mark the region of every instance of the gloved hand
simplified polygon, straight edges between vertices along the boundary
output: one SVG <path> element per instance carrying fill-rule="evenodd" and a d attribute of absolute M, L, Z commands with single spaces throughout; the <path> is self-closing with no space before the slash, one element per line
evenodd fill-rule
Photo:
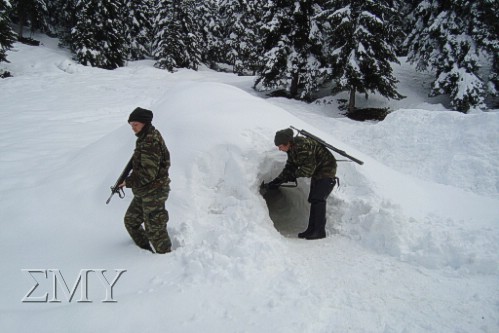
<path fill-rule="evenodd" d="M 268 183 L 267 185 L 268 189 L 273 189 L 273 190 L 278 188 L 284 181 L 279 178 L 275 178 L 275 179 Z"/>

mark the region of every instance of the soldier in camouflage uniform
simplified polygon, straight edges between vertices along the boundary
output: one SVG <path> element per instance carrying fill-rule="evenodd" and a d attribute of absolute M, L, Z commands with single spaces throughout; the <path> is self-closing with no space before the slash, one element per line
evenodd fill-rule
<path fill-rule="evenodd" d="M 327 198 L 335 186 L 335 177 L 337 165 L 334 157 L 328 149 L 318 142 L 310 138 L 304 137 L 293 137 L 293 130 L 288 128 L 277 132 L 275 136 L 275 145 L 282 151 L 287 153 L 287 162 L 281 174 L 268 184 L 270 188 L 276 188 L 284 182 L 293 181 L 300 177 L 311 177 L 310 191 L 308 200 L 311 205 L 307 230 L 298 234 L 298 238 L 304 238 L 308 240 L 326 238 L 325 228 L 326 222 L 326 202 Z"/>
<path fill-rule="evenodd" d="M 168 212 L 165 208 L 165 203 L 169 195 L 170 189 L 169 169 L 170 165 L 170 157 L 169 152 L 160 133 L 151 123 L 153 116 L 152 111 L 137 107 L 130 115 L 128 121 L 137 137 L 136 146 L 132 159 L 133 170 L 122 185 L 132 189 L 134 197 L 125 215 L 124 219 L 126 228 L 134 242 L 141 248 L 152 251 L 151 243 L 157 253 L 164 253 L 171 252 L 171 243 L 166 226 L 169 219 Z"/>

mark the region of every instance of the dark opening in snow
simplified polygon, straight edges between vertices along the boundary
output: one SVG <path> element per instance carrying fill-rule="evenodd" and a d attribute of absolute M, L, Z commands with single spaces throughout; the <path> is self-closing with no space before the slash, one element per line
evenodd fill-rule
<path fill-rule="evenodd" d="M 305 230 L 308 224 L 309 208 L 309 204 L 307 200 L 308 196 L 308 190 L 309 184 L 305 184 L 305 181 L 298 182 L 298 187 L 292 188 L 281 188 L 277 190 L 268 190 L 263 196 L 267 204 L 269 211 L 269 215 L 273 222 L 275 227 L 283 236 L 293 238 L 297 237 L 297 234 Z"/>
<path fill-rule="evenodd" d="M 310 206 L 307 200 L 309 192 L 310 180 L 305 178 L 298 178 L 297 187 L 287 188 L 282 188 L 275 190 L 268 190 L 262 193 L 267 205 L 270 217 L 273 222 L 275 228 L 285 237 L 296 238 L 298 233 L 302 232 L 307 228 Z M 284 167 L 286 160 L 286 155 L 276 149 L 263 156 L 259 169 L 258 179 L 264 180 L 266 183 L 277 177 Z"/>

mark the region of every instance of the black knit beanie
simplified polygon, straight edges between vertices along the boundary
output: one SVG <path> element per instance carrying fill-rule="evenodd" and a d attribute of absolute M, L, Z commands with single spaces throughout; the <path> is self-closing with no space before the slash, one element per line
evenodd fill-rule
<path fill-rule="evenodd" d="M 277 132 L 276 133 L 274 141 L 276 146 L 283 145 L 281 144 L 285 145 L 292 141 L 293 141 L 293 130 L 289 128 L 285 129 L 284 129 Z"/>
<path fill-rule="evenodd" d="M 140 122 L 145 124 L 150 123 L 152 122 L 153 116 L 153 112 L 149 110 L 138 107 L 134 110 L 133 110 L 129 117 L 128 122 L 128 123 L 133 122 Z"/>

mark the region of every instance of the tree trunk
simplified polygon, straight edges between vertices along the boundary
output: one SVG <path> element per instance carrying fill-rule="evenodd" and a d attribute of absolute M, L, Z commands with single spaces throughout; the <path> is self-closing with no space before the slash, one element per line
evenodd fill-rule
<path fill-rule="evenodd" d="M 299 76 L 298 72 L 296 72 L 292 74 L 292 78 L 290 88 L 290 96 L 291 98 L 295 98 L 298 94 L 298 86 Z"/>
<path fill-rule="evenodd" d="M 18 38 L 19 40 L 23 38 L 23 31 L 25 20 L 24 14 L 22 13 L 19 14 L 18 31 Z"/>
<path fill-rule="evenodd" d="M 358 90 L 354 88 L 356 87 L 352 87 L 351 89 L 350 87 L 350 98 L 348 102 L 348 112 L 350 112 L 350 113 L 355 111 L 355 94 L 357 91 Z"/>
<path fill-rule="evenodd" d="M 348 107 L 348 112 L 350 113 L 354 111 L 355 105 L 355 97 L 356 89 L 355 87 L 351 87 L 350 92 L 349 102 Z"/>

